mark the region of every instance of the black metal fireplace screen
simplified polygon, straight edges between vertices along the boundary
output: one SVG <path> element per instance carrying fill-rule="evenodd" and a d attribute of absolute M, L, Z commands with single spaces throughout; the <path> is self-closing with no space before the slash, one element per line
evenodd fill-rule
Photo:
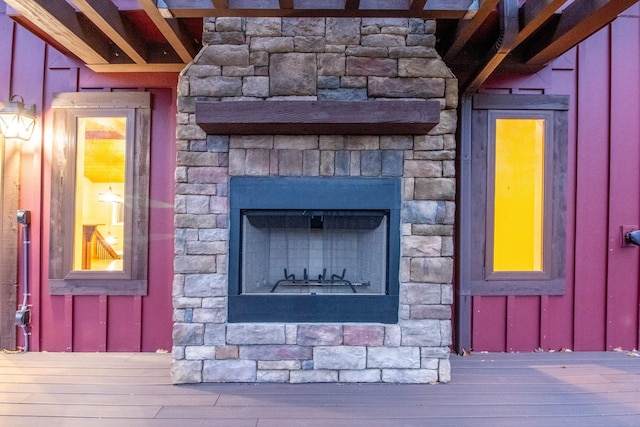
<path fill-rule="evenodd" d="M 384 294 L 386 289 L 387 245 L 389 214 L 384 211 L 317 210 L 242 210 L 242 293 L 291 293 L 295 294 L 344 293 Z"/>
<path fill-rule="evenodd" d="M 229 322 L 318 322 L 369 322 L 396 323 L 398 316 L 401 183 L 400 178 L 232 177 L 230 181 L 229 280 L 228 314 Z"/>

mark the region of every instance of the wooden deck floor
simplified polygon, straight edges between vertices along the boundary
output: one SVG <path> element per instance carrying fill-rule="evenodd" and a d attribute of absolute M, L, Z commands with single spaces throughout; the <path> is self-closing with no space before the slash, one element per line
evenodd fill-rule
<path fill-rule="evenodd" d="M 640 426 L 640 358 L 621 353 L 595 353 L 474 354 L 469 357 L 452 356 L 453 382 L 439 385 L 339 384 L 286 385 L 280 384 L 227 384 L 171 385 L 169 376 L 170 354 L 114 353 L 48 353 L 0 354 L 0 426 L 109 426 L 294 427 L 465 426 L 607 426 Z"/>

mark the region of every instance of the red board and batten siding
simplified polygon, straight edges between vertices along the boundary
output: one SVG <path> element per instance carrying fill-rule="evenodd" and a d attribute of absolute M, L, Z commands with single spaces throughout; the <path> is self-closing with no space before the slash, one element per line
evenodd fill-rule
<path fill-rule="evenodd" d="M 37 104 L 38 127 L 32 140 L 23 146 L 20 208 L 32 211 L 31 242 L 29 256 L 29 284 L 31 291 L 29 303 L 32 307 L 30 350 L 37 351 L 155 351 L 159 349 L 171 349 L 172 306 L 171 291 L 173 276 L 173 226 L 175 146 L 175 110 L 177 74 L 132 75 L 128 74 L 98 75 L 78 63 L 62 55 L 0 13 L 0 39 L 12 41 L 13 65 L 9 70 L 0 65 L 0 94 L 4 100 L 10 92 L 23 96 L 26 103 Z M 51 113 L 49 108 L 55 93 L 86 91 L 145 91 L 152 93 L 151 163 L 150 190 L 150 230 L 148 296 L 50 296 L 47 286 L 49 234 L 48 229 L 51 141 Z M 23 292 L 20 282 L 19 296 Z M 18 346 L 23 344 L 20 336 Z"/>
<path fill-rule="evenodd" d="M 554 62 L 551 72 L 540 79 L 531 78 L 493 79 L 480 90 L 485 92 L 538 93 L 570 95 L 569 128 L 569 156 L 567 192 L 566 292 L 561 296 L 543 296 L 473 297 L 472 346 L 475 350 L 504 351 L 559 350 L 563 348 L 586 351 L 591 350 L 633 349 L 639 347 L 639 325 L 640 247 L 621 247 L 621 226 L 640 226 L 640 5 L 636 4 L 615 21 Z"/>

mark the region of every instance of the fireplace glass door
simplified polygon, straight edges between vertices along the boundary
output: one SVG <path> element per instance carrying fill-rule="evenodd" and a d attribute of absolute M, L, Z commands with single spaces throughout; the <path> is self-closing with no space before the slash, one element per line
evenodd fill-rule
<path fill-rule="evenodd" d="M 386 291 L 388 248 L 389 212 L 380 210 L 242 210 L 241 215 L 241 294 L 345 294 L 384 295 Z"/>

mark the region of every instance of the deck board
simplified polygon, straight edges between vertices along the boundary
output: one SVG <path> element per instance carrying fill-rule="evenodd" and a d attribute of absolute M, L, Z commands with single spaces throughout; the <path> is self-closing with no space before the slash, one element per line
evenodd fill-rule
<path fill-rule="evenodd" d="M 366 384 L 200 384 L 172 385 L 169 376 L 170 354 L 116 353 L 48 353 L 0 354 L 0 426 L 128 426 L 172 427 L 176 425 L 218 427 L 376 427 L 459 426 L 468 423 L 478 426 L 622 426 L 640 426 L 640 359 L 621 352 L 589 353 L 474 354 L 469 357 L 451 356 L 453 380 L 449 384 L 427 385 Z"/>

